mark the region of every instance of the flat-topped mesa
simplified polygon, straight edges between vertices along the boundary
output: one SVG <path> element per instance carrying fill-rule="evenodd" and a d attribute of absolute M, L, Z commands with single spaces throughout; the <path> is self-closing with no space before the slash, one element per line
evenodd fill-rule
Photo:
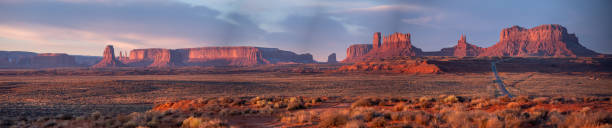
<path fill-rule="evenodd" d="M 579 43 L 575 34 L 568 34 L 567 29 L 561 25 L 555 24 L 548 24 L 546 25 L 541 25 L 530 29 L 526 29 L 518 26 L 513 26 L 510 28 L 503 29 L 500 34 L 500 41 L 496 44 L 486 49 L 486 51 L 479 56 L 546 56 L 565 57 L 588 56 L 596 56 L 600 54 L 586 48 Z"/>
<path fill-rule="evenodd" d="M 112 45 L 107 45 L 103 54 L 103 59 L 98 63 L 92 66 L 93 68 L 97 68 L 114 67 L 122 67 L 126 66 L 115 58 L 114 49 Z"/>
<path fill-rule="evenodd" d="M 352 44 L 354 45 L 350 45 L 347 49 L 347 55 L 343 62 L 352 62 L 359 58 L 360 58 L 365 55 L 373 49 L 373 45 L 371 44 Z"/>
<path fill-rule="evenodd" d="M 381 37 L 381 32 L 375 32 L 373 36 L 373 41 L 372 45 L 365 44 L 361 44 L 351 45 L 347 50 L 347 58 L 342 62 L 354 62 L 366 60 L 374 58 L 383 58 L 397 56 L 415 56 L 423 54 L 422 50 L 413 46 L 412 46 L 410 37 L 411 37 L 410 33 L 403 34 L 403 33 L 396 32 L 390 35 Z"/>
<path fill-rule="evenodd" d="M 392 34 L 387 36 L 384 36 L 383 38 L 383 42 L 381 48 L 384 49 L 410 49 L 412 48 L 411 41 L 411 37 L 410 33 L 403 34 L 403 33 L 396 32 Z"/>
<path fill-rule="evenodd" d="M 38 68 L 49 67 L 66 67 L 75 66 L 77 65 L 74 57 L 64 53 L 40 53 L 42 54 L 37 54 L 37 55 L 30 58 L 29 59 L 30 66 Z"/>
<path fill-rule="evenodd" d="M 337 54 L 333 53 L 329 55 L 328 58 L 327 63 L 337 63 L 336 56 L 336 55 Z"/>
<path fill-rule="evenodd" d="M 397 32 L 387 36 L 383 36 L 381 46 L 378 48 L 373 48 L 370 52 L 365 55 L 366 58 L 381 58 L 397 56 L 416 56 L 421 54 L 422 53 L 421 49 L 414 47 L 411 43 L 411 37 L 410 33 L 402 34 L 404 33 L 402 33 Z M 374 39 L 377 40 L 376 36 Z"/>
<path fill-rule="evenodd" d="M 288 51 L 280 50 L 276 48 L 267 48 L 243 46 L 232 46 L 230 47 L 204 47 L 196 48 L 174 49 L 162 49 L 158 48 L 144 49 L 135 49 L 130 52 L 130 59 L 126 63 L 131 66 L 165 67 L 176 66 L 248 66 L 260 64 L 300 63 L 315 63 L 311 54 L 298 54 Z"/>

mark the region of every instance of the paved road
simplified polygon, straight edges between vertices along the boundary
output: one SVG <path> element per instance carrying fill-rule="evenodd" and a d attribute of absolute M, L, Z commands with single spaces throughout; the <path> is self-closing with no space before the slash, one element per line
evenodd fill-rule
<path fill-rule="evenodd" d="M 507 90 L 503 82 L 499 76 L 496 68 L 496 63 L 497 63 L 511 59 L 513 58 L 508 58 L 510 59 L 505 59 L 493 62 L 491 62 L 492 71 L 494 74 L 496 79 L 495 82 L 498 83 L 498 87 L 503 94 L 509 97 L 513 97 L 512 96 Z"/>

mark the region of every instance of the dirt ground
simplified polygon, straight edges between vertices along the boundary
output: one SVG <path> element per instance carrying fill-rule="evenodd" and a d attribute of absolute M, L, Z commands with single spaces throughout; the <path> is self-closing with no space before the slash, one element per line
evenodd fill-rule
<path fill-rule="evenodd" d="M 269 96 L 361 96 L 384 97 L 413 97 L 447 95 L 493 97 L 500 94 L 496 92 L 493 75 L 489 73 L 455 73 L 410 75 L 402 74 L 334 73 L 308 73 L 264 72 L 249 72 L 247 73 L 209 74 L 189 75 L 140 75 L 104 76 L 0 76 L 0 116 L 27 116 L 50 115 L 61 113 L 70 113 L 76 115 L 100 111 L 111 113 L 125 113 L 145 111 L 155 104 L 184 99 L 193 99 L 203 97 L 212 97 Z M 500 74 L 512 94 L 527 96 L 549 96 L 580 97 L 591 96 L 608 97 L 612 95 L 612 80 L 608 77 L 595 78 L 591 75 L 564 73 L 539 73 L 535 72 L 519 73 L 500 72 Z"/>

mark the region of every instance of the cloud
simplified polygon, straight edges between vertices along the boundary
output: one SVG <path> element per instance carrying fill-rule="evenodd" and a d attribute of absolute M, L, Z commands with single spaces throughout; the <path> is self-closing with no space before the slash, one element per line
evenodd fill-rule
<path fill-rule="evenodd" d="M 33 43 L 38 46 L 48 46 L 61 47 L 69 45 L 79 45 L 77 44 L 66 43 L 68 42 L 101 46 L 100 45 L 112 44 L 122 49 L 130 49 L 152 47 L 172 47 L 177 45 L 182 46 L 199 46 L 190 40 L 186 40 L 181 38 L 158 36 L 146 35 L 134 33 L 123 33 L 119 32 L 111 33 L 103 33 L 64 28 L 44 26 L 33 24 L 26 24 L 22 25 L 14 25 L 10 26 L 0 25 L 0 38 L 15 40 L 21 40 Z"/>
<path fill-rule="evenodd" d="M 378 12 L 391 11 L 410 12 L 418 11 L 422 12 L 423 11 L 427 11 L 431 9 L 422 6 L 416 5 L 404 4 L 402 5 L 381 5 L 369 7 L 361 8 L 352 8 L 345 10 L 339 11 L 337 11 L 342 13 L 347 12 Z"/>
<path fill-rule="evenodd" d="M 408 19 L 402 19 L 401 21 L 405 23 L 411 24 L 415 24 L 420 25 L 430 23 L 433 19 L 432 17 L 428 16 L 424 17 L 423 17 Z"/>

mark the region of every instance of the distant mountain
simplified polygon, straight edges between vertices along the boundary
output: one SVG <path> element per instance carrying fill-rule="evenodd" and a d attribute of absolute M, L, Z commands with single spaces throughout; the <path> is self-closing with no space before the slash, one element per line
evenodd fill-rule
<path fill-rule="evenodd" d="M 63 53 L 39 53 L 19 51 L 0 51 L 0 68 L 43 68 L 66 67 L 87 67 L 100 60 L 100 57 L 90 56 L 76 56 L 70 55 Z"/>

